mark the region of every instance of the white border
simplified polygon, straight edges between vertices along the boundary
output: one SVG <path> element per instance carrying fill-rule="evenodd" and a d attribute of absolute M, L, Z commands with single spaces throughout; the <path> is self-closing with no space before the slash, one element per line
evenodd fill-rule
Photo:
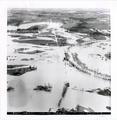
<path fill-rule="evenodd" d="M 49 120 L 53 119 L 60 120 L 69 120 L 67 119 L 74 120 L 117 120 L 117 108 L 116 110 L 117 103 L 116 99 L 117 99 L 116 87 L 117 83 L 116 76 L 117 71 L 116 68 L 117 59 L 116 55 L 117 55 L 116 51 L 117 45 L 117 38 L 116 40 L 117 28 L 117 2 L 113 1 L 115 0 L 109 1 L 110 0 L 106 1 L 97 0 L 99 1 L 94 0 L 88 1 L 90 0 L 84 0 L 80 1 L 72 0 L 66 1 L 68 0 L 61 1 L 63 0 L 57 1 L 59 0 L 54 1 L 46 0 L 48 1 L 42 0 L 44 1 L 40 0 L 19 0 L 21 1 L 15 0 L 17 1 L 12 0 L 9 0 L 5 1 L 0 1 L 0 119 L 3 120 L 40 120 Z M 108 115 L 62 115 L 64 116 L 58 115 L 34 115 L 24 115 L 26 116 L 18 115 L 7 115 L 7 95 L 6 90 L 7 82 L 6 84 L 7 79 L 6 74 L 6 69 L 7 61 L 6 63 L 7 47 L 7 23 L 7 8 L 104 8 L 111 9 L 111 18 L 112 38 L 111 36 L 112 44 L 112 116 Z"/>

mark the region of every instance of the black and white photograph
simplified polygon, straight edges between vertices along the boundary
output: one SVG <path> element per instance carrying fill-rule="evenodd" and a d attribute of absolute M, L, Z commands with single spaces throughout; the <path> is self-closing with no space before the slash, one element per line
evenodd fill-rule
<path fill-rule="evenodd" d="M 10 115 L 20 114 L 29 115 L 27 114 L 36 115 L 69 115 L 76 114 L 74 115 L 95 114 L 111 114 L 111 34 L 110 13 L 110 9 L 96 8 L 89 8 L 87 9 L 75 8 L 10 8 L 7 11 L 7 78 L 7 114 Z"/>

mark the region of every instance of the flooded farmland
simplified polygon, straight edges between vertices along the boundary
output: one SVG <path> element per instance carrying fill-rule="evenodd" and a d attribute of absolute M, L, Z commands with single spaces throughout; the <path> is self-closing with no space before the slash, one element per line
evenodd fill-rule
<path fill-rule="evenodd" d="M 110 112 L 111 102 L 111 70 L 110 66 L 111 62 L 111 50 L 109 12 L 108 10 L 91 10 L 93 11 L 77 10 L 71 14 L 70 10 L 57 10 L 51 9 L 48 13 L 48 10 L 12 9 L 8 11 L 8 22 L 7 55 L 7 112 L 20 112 L 24 111 L 29 112 L 42 112 L 67 113 L 71 113 L 86 112 L 90 113 L 94 112 Z"/>

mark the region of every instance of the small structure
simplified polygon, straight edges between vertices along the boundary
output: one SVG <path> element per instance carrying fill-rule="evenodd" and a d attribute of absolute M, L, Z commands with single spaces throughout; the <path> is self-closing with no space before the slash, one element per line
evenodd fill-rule
<path fill-rule="evenodd" d="M 14 90 L 14 88 L 10 86 L 10 87 L 7 88 L 8 93 L 9 92 Z"/>
<path fill-rule="evenodd" d="M 38 86 L 32 90 L 42 91 L 51 92 L 52 88 L 52 86 L 48 85 L 43 85 L 45 86 L 40 85 Z"/>

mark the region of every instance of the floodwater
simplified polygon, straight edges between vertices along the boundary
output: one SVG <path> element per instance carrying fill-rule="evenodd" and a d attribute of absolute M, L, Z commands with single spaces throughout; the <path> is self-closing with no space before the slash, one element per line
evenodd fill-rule
<path fill-rule="evenodd" d="M 67 82 L 69 82 L 70 86 L 67 91 L 65 96 L 62 100 L 60 107 L 70 108 L 70 109 L 74 108 L 78 105 L 79 105 L 92 108 L 95 112 L 110 112 L 106 107 L 106 106 L 110 106 L 110 96 L 107 96 L 99 95 L 96 93 L 89 93 L 84 91 L 87 90 L 95 89 L 99 88 L 103 89 L 106 87 L 110 87 L 110 81 L 97 78 L 91 75 L 88 75 L 74 68 L 69 66 L 65 61 L 63 61 L 64 57 L 64 53 L 67 51 L 69 46 L 56 46 L 38 45 L 31 43 L 33 44 L 23 43 L 13 42 L 13 40 L 17 40 L 19 38 L 8 36 L 8 40 L 7 63 L 9 65 L 14 65 L 18 64 L 19 65 L 23 64 L 35 66 L 37 67 L 37 70 L 31 71 L 19 76 L 17 76 L 7 75 L 8 85 L 14 88 L 14 90 L 7 92 L 8 101 L 7 104 L 7 111 L 10 112 L 19 112 L 23 111 L 32 112 L 48 112 L 51 107 L 53 111 L 56 111 L 58 107 L 58 103 L 61 98 L 64 85 Z M 52 92 L 38 91 L 32 90 L 35 88 L 39 85 L 48 85 L 49 83 L 52 87 Z M 30 51 L 38 50 L 42 51 L 44 51 L 39 53 L 29 54 L 18 53 L 16 49 L 20 49 L 21 48 L 25 48 Z M 69 40 L 67 41 L 70 43 L 75 43 L 77 38 L 77 36 L 73 36 L 73 34 L 68 33 L 64 31 L 63 30 L 64 37 L 69 36 Z M 33 36 L 33 34 L 27 34 L 27 36 Z M 56 29 L 59 29 L 58 25 Z M 26 36 L 26 33 L 22 35 Z M 26 61 L 21 59 L 27 59 Z M 61 30 L 60 28 L 59 33 Z"/>
<path fill-rule="evenodd" d="M 33 55 L 24 55 L 16 53 L 17 54 L 13 53 L 12 56 L 16 55 L 17 56 L 16 61 L 10 61 L 7 63 L 17 64 L 15 63 L 22 64 L 29 64 L 37 66 L 37 70 L 29 72 L 26 73 L 20 76 L 14 76 L 8 75 L 7 80 L 8 78 L 8 86 L 12 86 L 15 90 L 13 91 L 8 92 L 8 112 L 20 111 L 37 112 L 48 112 L 49 108 L 53 108 L 53 110 L 55 110 L 59 107 L 57 106 L 62 94 L 62 92 L 65 82 L 69 82 L 70 86 L 64 98 L 63 99 L 60 107 L 70 108 L 75 108 L 78 104 L 83 106 L 92 108 L 95 112 L 108 112 L 108 111 L 105 106 L 110 106 L 110 97 L 99 95 L 95 93 L 89 93 L 82 91 L 92 89 L 109 87 L 110 85 L 110 81 L 106 81 L 98 78 L 95 78 L 92 76 L 87 75 L 67 65 L 63 60 L 64 50 L 68 47 L 53 47 L 51 50 L 48 46 L 46 52 Z M 52 85 L 52 92 L 38 91 L 32 90 L 37 87 L 35 86 L 42 85 L 48 85 L 48 84 Z M 34 61 L 21 61 L 20 59 L 25 57 L 29 58 L 31 57 L 35 59 Z M 20 47 L 22 46 L 23 48 L 23 44 L 18 43 L 17 45 Z M 77 90 L 72 89 L 75 87 Z M 32 45 L 27 45 L 28 47 Z"/>

